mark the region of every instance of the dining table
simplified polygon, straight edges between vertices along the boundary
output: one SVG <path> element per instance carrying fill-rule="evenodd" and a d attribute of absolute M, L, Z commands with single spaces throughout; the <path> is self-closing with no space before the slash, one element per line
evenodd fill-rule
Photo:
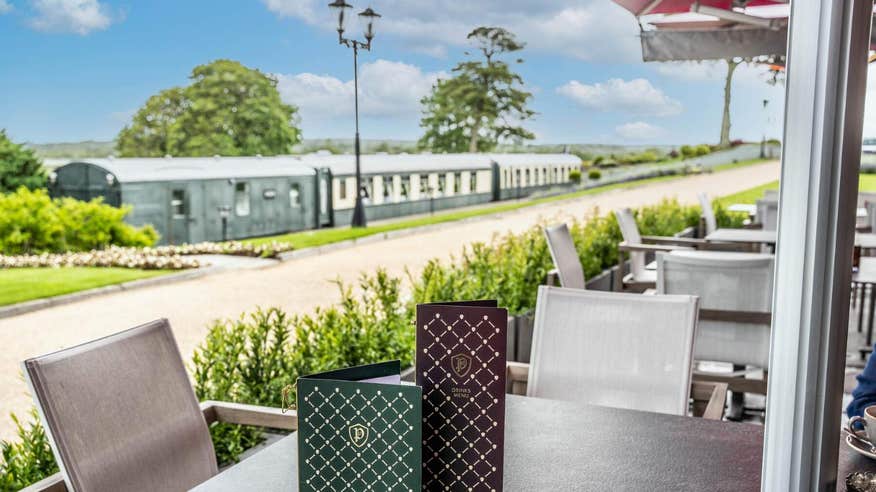
<path fill-rule="evenodd" d="M 739 491 L 759 490 L 760 485 L 763 426 L 614 408 L 545 399 L 508 395 L 506 403 L 504 466 L 504 491 L 606 490 Z M 193 489 L 200 492 L 255 490 L 268 492 L 297 490 L 297 435 L 293 433 Z"/>
<path fill-rule="evenodd" d="M 743 243 L 766 246 L 774 251 L 777 240 L 777 230 L 772 230 L 737 228 L 720 228 L 705 236 L 705 240 L 711 242 L 718 242 Z"/>

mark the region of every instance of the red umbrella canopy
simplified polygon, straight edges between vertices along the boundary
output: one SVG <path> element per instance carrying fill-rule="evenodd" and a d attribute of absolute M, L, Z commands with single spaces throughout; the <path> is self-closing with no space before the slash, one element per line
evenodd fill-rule
<path fill-rule="evenodd" d="M 789 0 L 750 0 L 746 2 L 737 0 L 691 0 L 612 0 L 617 4 L 623 7 L 632 13 L 637 16 L 651 14 L 667 14 L 689 12 L 692 5 L 697 4 L 704 6 L 719 8 L 729 10 L 742 3 L 746 7 L 765 6 L 787 4 Z"/>

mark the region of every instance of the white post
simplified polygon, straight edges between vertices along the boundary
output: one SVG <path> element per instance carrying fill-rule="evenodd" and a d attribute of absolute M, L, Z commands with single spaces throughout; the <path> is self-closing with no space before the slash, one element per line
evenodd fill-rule
<path fill-rule="evenodd" d="M 762 483 L 762 491 L 835 490 L 849 303 L 850 280 L 867 68 L 873 0 L 809 0 L 792 2 L 788 49 L 788 62 L 775 291 Z"/>

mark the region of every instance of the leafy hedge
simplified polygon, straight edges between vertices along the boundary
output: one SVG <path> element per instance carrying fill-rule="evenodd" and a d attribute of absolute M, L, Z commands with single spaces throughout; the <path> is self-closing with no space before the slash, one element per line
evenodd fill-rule
<path fill-rule="evenodd" d="M 85 202 L 70 198 L 52 199 L 44 189 L 29 190 L 21 186 L 16 192 L 0 195 L 0 253 L 11 255 L 42 253 L 53 253 L 102 249 L 110 245 L 139 247 L 154 245 L 159 236 L 151 226 L 137 228 L 123 222 L 124 217 L 131 211 L 128 207 L 117 208 L 104 204 L 100 198 Z"/>
<path fill-rule="evenodd" d="M 255 311 L 236 320 L 217 321 L 210 328 L 205 340 L 194 352 L 191 369 L 196 395 L 201 401 L 210 399 L 280 407 L 282 388 L 295 383 L 297 376 L 337 368 L 400 358 L 404 367 L 412 366 L 415 343 L 414 312 L 416 303 L 442 300 L 495 298 L 512 313 L 524 313 L 534 308 L 537 287 L 553 266 L 541 228 L 535 227 L 521 234 L 498 236 L 488 243 L 475 243 L 465 248 L 461 256 L 450 261 L 431 260 L 419 275 L 409 274 L 412 296 L 401 297 L 402 279 L 390 276 L 383 270 L 361 277 L 355 289 L 338 282 L 342 300 L 337 305 L 317 309 L 310 315 L 290 316 L 276 308 Z M 620 233 L 613 214 L 594 214 L 590 219 L 573 222 L 570 228 L 586 274 L 593 276 L 616 263 Z M 0 467 L 0 480 L 15 484 L 24 484 L 51 473 L 54 464 L 40 435 L 39 425 L 35 424 L 29 434 L 19 431 L 21 443 L 3 443 L 4 454 Z M 670 235 L 698 223 L 700 208 L 680 205 L 675 201 L 665 201 L 635 212 L 642 234 Z M 225 463 L 237 460 L 242 452 L 261 441 L 261 429 L 217 423 L 210 427 L 218 462 Z M 741 225 L 743 217 L 727 213 L 716 205 L 717 222 L 724 227 Z"/>

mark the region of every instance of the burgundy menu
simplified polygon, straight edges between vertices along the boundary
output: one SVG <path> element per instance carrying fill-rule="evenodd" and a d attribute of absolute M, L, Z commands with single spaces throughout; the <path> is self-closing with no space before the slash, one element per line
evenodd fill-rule
<path fill-rule="evenodd" d="M 423 389 L 423 417 L 422 482 L 424 490 L 473 490 L 502 491 L 504 436 L 507 310 L 497 307 L 496 300 L 453 303 L 425 304 L 417 306 L 417 348 L 416 363 L 417 385 Z"/>

